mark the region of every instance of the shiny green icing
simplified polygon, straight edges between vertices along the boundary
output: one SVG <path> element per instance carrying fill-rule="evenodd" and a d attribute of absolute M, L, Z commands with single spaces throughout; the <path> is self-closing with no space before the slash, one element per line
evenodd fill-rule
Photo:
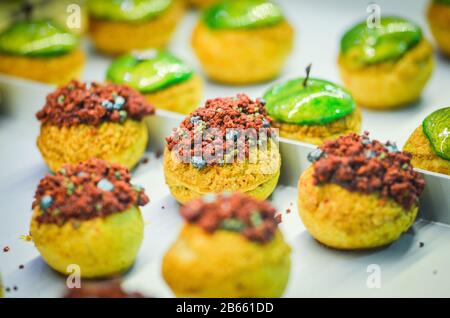
<path fill-rule="evenodd" d="M 424 134 L 428 139 L 435 153 L 440 157 L 447 160 L 450 160 L 450 107 L 437 110 L 425 118 L 422 125 Z"/>
<path fill-rule="evenodd" d="M 270 117 L 284 123 L 303 125 L 323 125 L 343 117 L 353 112 L 356 106 L 352 96 L 343 88 L 335 84 L 325 80 L 309 78 L 306 87 L 303 86 L 305 78 L 297 78 L 281 84 L 275 85 L 264 94 L 264 98 L 266 102 L 266 109 Z"/>
<path fill-rule="evenodd" d="M 396 17 L 382 17 L 380 21 L 380 27 L 369 28 L 366 21 L 361 22 L 345 33 L 341 41 L 341 53 L 345 56 L 357 63 L 365 65 L 378 63 L 395 60 L 401 57 L 409 50 L 419 43 L 422 38 L 422 32 L 420 27 L 414 23 L 402 18 Z"/>
<path fill-rule="evenodd" d="M 278 23 L 284 19 L 281 9 L 273 3 L 263 0 L 229 0 L 227 1 L 223 1 L 205 10 L 203 14 L 203 21 L 209 28 L 216 29 L 229 29 L 254 28 L 270 26 Z"/>
<path fill-rule="evenodd" d="M 143 93 L 147 93 L 154 92 L 169 86 L 189 79 L 193 75 L 193 70 L 188 66 L 184 64 L 181 60 L 167 52 L 155 50 L 136 52 L 122 56 L 114 60 L 107 70 L 107 80 L 117 83 L 127 84 Z"/>
<path fill-rule="evenodd" d="M 163 14 L 171 4 L 173 0 L 88 0 L 88 7 L 91 15 L 104 20 L 130 22 L 137 22 L 150 20 Z"/>
<path fill-rule="evenodd" d="M 49 20 L 39 20 L 37 21 L 23 21 L 13 24 L 0 34 L 0 52 L 13 55 L 29 56 L 34 57 L 42 57 L 59 55 L 68 53 L 78 46 L 78 40 L 77 36 L 57 26 Z"/>

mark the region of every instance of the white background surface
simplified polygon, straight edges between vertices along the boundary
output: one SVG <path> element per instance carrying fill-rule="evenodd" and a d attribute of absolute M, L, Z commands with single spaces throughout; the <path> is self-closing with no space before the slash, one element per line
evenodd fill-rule
<path fill-rule="evenodd" d="M 450 230 L 445 227 L 419 223 L 397 242 L 385 249 L 368 252 L 348 253 L 330 250 L 319 245 L 306 233 L 296 213 L 296 189 L 279 187 L 272 198 L 273 203 L 283 213 L 293 201 L 292 213 L 284 215 L 282 229 L 288 242 L 293 247 L 291 280 L 284 296 L 450 296 L 450 254 Z M 11 250 L 8 254 L 0 251 L 0 272 L 7 287 L 18 286 L 19 291 L 8 293 L 7 297 L 26 296 L 61 296 L 64 284 L 64 278 L 54 273 L 41 261 L 32 243 L 21 241 L 19 237 L 28 232 L 32 199 L 39 180 L 47 171 L 35 144 L 39 126 L 34 117 L 34 112 L 43 105 L 44 100 L 30 99 L 11 114 L 0 116 L 0 144 L 2 148 L 0 160 L 0 247 L 10 246 Z M 313 62 L 312 76 L 340 82 L 335 61 L 337 56 L 339 40 L 343 32 L 354 23 L 366 17 L 366 6 L 369 1 L 333 1 L 329 0 L 303 1 L 278 1 L 284 7 L 286 15 L 296 30 L 295 50 L 287 62 L 285 70 L 276 82 L 302 75 L 304 68 L 308 63 Z M 134 173 L 136 182 L 144 185 L 152 202 L 142 210 L 147 222 L 144 242 L 134 268 L 126 275 L 125 286 L 157 296 L 171 296 L 159 274 L 160 259 L 167 247 L 175 238 L 181 224 L 177 211 L 177 205 L 164 185 L 161 162 L 151 159 L 149 164 L 143 165 Z M 450 105 L 450 62 L 435 54 L 438 63 L 433 76 L 420 101 L 408 108 L 390 113 L 363 111 L 363 129 L 369 130 L 374 137 L 397 141 L 401 145 L 427 114 L 435 109 Z M 391 0 L 379 2 L 383 14 L 397 14 L 413 19 L 423 27 L 427 37 L 429 33 L 424 17 L 426 1 Z M 202 72 L 189 45 L 189 36 L 197 15 L 191 11 L 180 24 L 170 47 L 173 52 Z M 272 83 L 246 87 L 230 87 L 207 83 L 205 89 L 205 98 L 233 95 L 243 91 L 253 97 L 260 96 Z M 94 55 L 89 61 L 85 74 L 85 79 L 101 81 L 109 60 Z M 370 289 L 366 288 L 367 268 L 371 264 L 380 264 L 382 272 L 382 289 Z M 24 270 L 17 269 L 20 264 L 26 265 Z M 419 248 L 419 242 L 425 242 L 424 248 Z"/>

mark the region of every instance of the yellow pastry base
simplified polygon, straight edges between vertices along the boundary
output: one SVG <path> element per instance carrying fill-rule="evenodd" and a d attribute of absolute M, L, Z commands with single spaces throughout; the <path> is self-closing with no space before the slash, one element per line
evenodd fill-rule
<path fill-rule="evenodd" d="M 144 95 L 149 102 L 157 108 L 184 114 L 188 114 L 195 110 L 199 106 L 202 96 L 203 84 L 201 78 L 194 74 L 192 77 L 185 81 L 178 84 L 172 85 L 166 88 L 153 93 L 146 93 Z"/>
<path fill-rule="evenodd" d="M 85 57 L 84 53 L 79 48 L 73 52 L 64 55 L 51 57 L 30 57 L 0 54 L 0 72 L 9 75 L 52 84 L 64 84 L 70 80 L 79 78 L 84 67 Z"/>
<path fill-rule="evenodd" d="M 277 146 L 273 145 L 272 151 L 263 152 L 259 151 L 259 161 L 255 163 L 243 163 L 237 162 L 230 164 L 207 166 L 200 170 L 197 169 L 190 164 L 181 162 L 166 148 L 164 154 L 164 172 L 166 183 L 169 187 L 170 191 L 177 201 L 183 204 L 195 198 L 198 198 L 208 193 L 234 192 L 239 191 L 250 195 L 258 199 L 266 199 L 274 190 L 278 181 L 280 171 L 281 161 Z"/>
<path fill-rule="evenodd" d="M 346 87 L 352 94 L 359 106 L 370 108 L 384 110 L 398 108 L 414 101 L 418 99 L 423 89 L 431 76 L 433 69 L 433 53 L 432 48 L 428 41 L 422 40 L 416 47 L 412 49 L 397 61 L 380 63 L 376 65 L 363 67 L 352 65 L 340 54 L 338 62 L 342 79 Z"/>
<path fill-rule="evenodd" d="M 294 32 L 291 26 L 286 22 L 282 22 L 273 26 L 246 30 L 213 30 L 208 28 L 202 21 L 197 23 L 192 36 L 192 45 L 205 71 L 210 78 L 218 82 L 235 85 L 239 85 L 255 83 L 270 80 L 277 76 L 281 70 L 285 60 L 292 49 Z"/>
<path fill-rule="evenodd" d="M 97 218 L 84 221 L 72 220 L 61 226 L 54 224 L 39 224 L 35 218 L 40 213 L 39 209 L 35 209 L 30 228 L 30 233 L 35 244 L 45 262 L 55 270 L 65 275 L 72 274 L 66 270 L 70 264 L 79 265 L 81 277 L 86 278 L 92 278 L 110 276 L 126 271 L 134 262 L 143 238 L 144 224 L 139 208 L 134 207 L 125 211 L 110 215 L 104 218 Z"/>
<path fill-rule="evenodd" d="M 419 208 L 414 207 L 407 211 L 391 199 L 383 200 L 376 194 L 362 194 L 358 192 L 351 192 L 338 185 L 332 184 L 317 186 L 313 184 L 313 168 L 311 165 L 300 178 L 298 186 L 298 201 L 299 213 L 303 223 L 311 235 L 317 240 L 327 246 L 335 248 L 348 250 L 373 248 L 386 245 L 398 239 L 413 223 Z"/>
<path fill-rule="evenodd" d="M 450 57 L 450 6 L 439 4 L 432 2 L 429 7 L 427 12 L 427 16 L 431 31 L 438 45 L 444 54 Z"/>
<path fill-rule="evenodd" d="M 211 234 L 206 232 L 198 226 L 185 224 L 177 240 L 165 254 L 162 265 L 162 274 L 165 280 L 177 297 L 278 297 L 282 295 L 288 281 L 290 269 L 290 247 L 284 242 L 281 232 L 277 232 L 273 240 L 265 244 L 250 241 L 240 234 L 228 231 L 219 230 Z"/>
<path fill-rule="evenodd" d="M 276 122 L 272 123 L 274 127 L 279 129 L 279 133 L 281 137 L 287 138 L 317 145 L 321 144 L 326 140 L 332 140 L 337 138 L 342 135 L 346 135 L 350 133 L 360 133 L 361 123 L 361 110 L 357 107 L 352 113 L 342 118 L 324 125 L 299 125 Z"/>
<path fill-rule="evenodd" d="M 37 145 L 41 153 L 44 160 L 52 171 L 57 171 L 65 164 L 75 164 L 93 158 L 97 158 L 120 164 L 131 169 L 138 163 L 146 148 L 148 140 L 148 131 L 145 123 L 132 120 L 127 120 L 122 124 L 118 123 L 104 122 L 98 126 L 84 125 L 80 125 L 69 127 L 60 127 L 49 124 L 45 124 L 41 126 L 41 131 L 37 141 Z"/>
<path fill-rule="evenodd" d="M 434 172 L 450 175 L 450 161 L 442 158 L 436 155 L 433 150 L 429 141 L 423 132 L 422 125 L 414 131 L 407 141 L 403 148 L 403 150 L 412 154 L 413 156 L 411 161 L 414 167 Z"/>
<path fill-rule="evenodd" d="M 183 1 L 179 0 L 175 0 L 167 10 L 160 16 L 150 21 L 134 23 L 130 22 L 120 22 L 101 20 L 91 17 L 90 20 L 90 36 L 96 48 L 101 52 L 106 54 L 117 55 L 129 52 L 135 49 L 158 48 L 163 48 L 167 45 L 178 22 L 182 17 L 185 10 Z"/>

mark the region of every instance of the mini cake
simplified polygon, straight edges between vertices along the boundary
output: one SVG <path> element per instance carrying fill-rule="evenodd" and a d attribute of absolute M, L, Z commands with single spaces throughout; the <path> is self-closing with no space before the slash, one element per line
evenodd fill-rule
<path fill-rule="evenodd" d="M 327 246 L 339 249 L 368 249 L 386 245 L 396 240 L 414 223 L 418 210 L 418 199 L 424 188 L 425 182 L 421 175 L 413 170 L 408 153 L 399 152 L 395 145 L 389 142 L 385 144 L 369 139 L 367 134 L 362 136 L 351 134 L 332 141 L 327 141 L 308 156 L 313 165 L 304 172 L 300 178 L 298 186 L 298 204 L 300 216 L 309 233 L 317 240 Z"/>
<path fill-rule="evenodd" d="M 338 62 L 342 79 L 346 86 L 360 106 L 376 109 L 390 109 L 399 107 L 417 100 L 430 77 L 433 69 L 433 54 L 431 45 L 423 36 L 419 26 L 405 19 L 396 17 L 383 17 L 380 21 L 380 27 L 369 28 L 366 21 L 361 22 L 346 32 L 342 39 Z"/>
<path fill-rule="evenodd" d="M 115 0 L 90 0 L 88 4 L 90 15 L 90 36 L 96 48 L 103 53 L 116 55 L 129 52 L 134 49 L 158 48 L 162 48 L 166 46 L 178 22 L 181 18 L 184 12 L 184 3 L 180 0 L 143 0 L 137 1 Z"/>
<path fill-rule="evenodd" d="M 426 117 L 421 126 L 414 131 L 404 146 L 403 150 L 412 154 L 412 163 L 418 168 L 443 174 L 450 175 L 450 107 L 446 107 L 438 110 Z"/>
<path fill-rule="evenodd" d="M 29 79 L 37 81 L 55 84 L 60 84 L 79 77 L 83 68 L 85 59 L 84 53 L 79 49 L 77 36 L 59 27 L 50 20 L 40 20 L 34 21 L 28 20 L 14 23 L 5 30 L 0 33 L 0 73 Z"/>
<path fill-rule="evenodd" d="M 264 99 L 266 103 L 265 107 L 269 116 L 273 121 L 271 125 L 279 129 L 280 136 L 315 144 L 321 144 L 324 140 L 333 139 L 352 132 L 359 133 L 361 124 L 361 113 L 350 94 L 346 90 L 339 86 L 325 80 L 308 78 L 297 78 L 274 86 L 267 91 L 264 95 Z"/>
<path fill-rule="evenodd" d="M 73 81 L 56 90 L 47 96 L 46 105 L 35 115 L 41 123 L 40 134 L 36 142 L 44 160 L 52 171 L 57 171 L 64 164 L 70 163 L 74 164 L 94 157 L 122 164 L 130 169 L 136 165 L 145 151 L 148 140 L 148 131 L 143 118 L 153 113 L 154 109 L 143 96 L 131 88 L 123 85 L 93 83 L 89 84 Z"/>
<path fill-rule="evenodd" d="M 443 53 L 450 57 L 450 0 L 432 0 L 430 5 L 428 9 L 427 16 L 431 31 L 439 47 Z"/>
<path fill-rule="evenodd" d="M 64 298 L 145 298 L 142 294 L 135 292 L 130 293 L 123 290 L 122 286 L 118 280 L 112 280 L 114 281 L 98 282 L 83 282 L 81 288 L 75 288 L 69 289 Z"/>
<path fill-rule="evenodd" d="M 275 216 L 275 210 L 267 201 L 259 201 L 241 193 L 211 196 L 191 201 L 179 211 L 186 221 L 177 240 L 164 255 L 162 266 L 162 275 L 169 286 L 177 297 L 278 297 L 282 295 L 288 281 L 290 269 L 290 248 L 285 242 L 281 233 L 278 229 L 278 223 L 282 220 Z"/>
<path fill-rule="evenodd" d="M 199 76 L 195 75 L 191 67 L 186 65 L 176 57 L 165 51 L 149 50 L 147 51 L 134 52 L 123 56 L 113 61 L 107 71 L 106 77 L 109 82 L 126 84 L 141 92 L 149 102 L 159 108 L 177 112 L 187 114 L 197 108 L 200 102 L 202 89 L 202 81 Z"/>
<path fill-rule="evenodd" d="M 280 8 L 273 3 L 263 0 L 243 0 L 241 1 L 222 1 L 206 9 L 194 30 L 192 38 L 193 47 L 208 76 L 212 79 L 219 82 L 238 85 L 255 83 L 272 79 L 278 75 L 293 46 L 293 30 L 284 18 Z"/>
<path fill-rule="evenodd" d="M 208 100 L 204 107 L 199 108 L 184 119 L 178 128 L 174 130 L 171 136 L 167 138 L 167 146 L 164 152 L 164 171 L 166 182 L 172 194 L 181 204 L 208 193 L 219 193 L 223 191 L 240 191 L 260 199 L 265 199 L 273 192 L 279 177 L 281 161 L 278 147 L 273 137 L 270 127 L 270 121 L 265 112 L 263 105 L 260 101 L 254 101 L 242 94 L 234 98 L 219 98 Z"/>
<path fill-rule="evenodd" d="M 56 271 L 67 275 L 67 267 L 72 264 L 79 265 L 81 277 L 86 278 L 100 277 L 115 275 L 126 270 L 133 264 L 142 241 L 144 228 L 142 216 L 139 207 L 148 203 L 148 198 L 141 187 L 133 186 L 130 181 L 131 177 L 127 169 L 119 165 L 96 159 L 92 159 L 86 162 L 75 165 L 67 165 L 55 174 L 47 176 L 41 180 L 36 192 L 33 204 L 33 215 L 30 228 L 30 234 L 36 246 L 45 262 Z"/>

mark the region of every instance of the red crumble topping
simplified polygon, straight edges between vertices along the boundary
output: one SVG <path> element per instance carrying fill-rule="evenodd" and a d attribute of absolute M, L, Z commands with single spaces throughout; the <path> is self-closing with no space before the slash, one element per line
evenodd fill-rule
<path fill-rule="evenodd" d="M 247 195 L 239 193 L 235 193 L 230 195 L 222 194 L 216 196 L 212 195 L 207 195 L 202 199 L 198 199 L 191 201 L 180 209 L 181 215 L 190 223 L 196 224 L 208 232 L 211 233 L 219 229 L 239 232 L 250 240 L 265 243 L 269 242 L 275 234 L 278 225 L 281 221 L 280 215 L 275 216 L 276 212 L 268 201 L 261 201 L 254 199 Z"/>
<path fill-rule="evenodd" d="M 66 293 L 65 298 L 145 298 L 142 294 L 136 292 L 128 293 L 121 288 L 120 282 L 116 281 L 111 282 L 83 282 L 82 287 L 69 289 L 67 295 Z"/>
<path fill-rule="evenodd" d="M 166 139 L 168 149 L 171 151 L 176 147 L 178 156 L 182 158 L 190 157 L 194 157 L 201 153 L 205 164 L 213 165 L 216 164 L 223 164 L 223 158 L 215 158 L 216 148 L 223 150 L 223 154 L 227 156 L 227 150 L 231 149 L 244 154 L 247 159 L 249 155 L 249 150 L 251 146 L 247 136 L 241 135 L 246 137 L 245 142 L 238 142 L 240 132 L 246 131 L 248 135 L 250 129 L 257 133 L 265 129 L 269 138 L 271 136 L 270 123 L 271 119 L 267 116 L 264 104 L 261 100 L 253 100 L 244 94 L 239 94 L 235 97 L 208 99 L 204 106 L 199 108 L 184 119 L 178 128 L 174 129 L 172 135 Z M 200 134 L 203 138 L 199 144 L 195 142 Z M 188 149 L 189 153 L 185 153 L 185 149 Z"/>
<path fill-rule="evenodd" d="M 49 175 L 41 180 L 37 189 L 32 207 L 38 207 L 41 214 L 36 218 L 39 223 L 51 223 L 61 225 L 70 220 L 87 220 L 99 217 L 104 217 L 114 213 L 121 212 L 133 206 L 145 206 L 149 200 L 143 189 L 130 183 L 131 177 L 127 169 L 117 164 L 113 164 L 97 159 L 92 159 L 86 162 L 75 165 L 67 165 L 54 175 Z"/>
<path fill-rule="evenodd" d="M 154 107 L 147 102 L 144 96 L 128 86 L 116 84 L 100 84 L 95 82 L 88 84 L 74 80 L 63 86 L 47 96 L 45 106 L 36 115 L 37 119 L 44 123 L 50 123 L 60 127 L 65 126 L 67 127 L 81 124 L 96 125 L 106 121 L 115 122 L 122 122 L 128 118 L 135 120 L 140 120 L 144 117 L 154 113 Z"/>
<path fill-rule="evenodd" d="M 334 141 L 328 141 L 309 155 L 309 159 L 314 162 L 314 180 L 315 184 L 335 183 L 351 191 L 356 191 L 364 193 L 379 193 L 382 198 L 391 198 L 406 210 L 418 204 L 418 199 L 424 188 L 425 182 L 422 176 L 414 171 L 410 161 L 411 157 L 409 153 L 399 151 L 394 143 L 383 144 L 376 140 L 370 140 L 367 133 L 361 136 L 354 134 L 343 136 Z"/>

